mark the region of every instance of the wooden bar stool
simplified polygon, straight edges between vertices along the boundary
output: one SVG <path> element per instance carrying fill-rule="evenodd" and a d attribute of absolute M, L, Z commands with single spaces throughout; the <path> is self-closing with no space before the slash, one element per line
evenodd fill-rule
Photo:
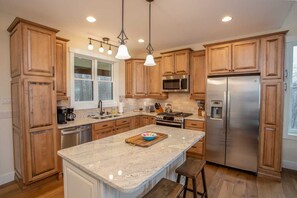
<path fill-rule="evenodd" d="M 179 196 L 183 189 L 183 186 L 180 184 L 170 180 L 163 178 L 147 193 L 147 194 L 142 197 L 145 198 L 176 198 Z"/>
<path fill-rule="evenodd" d="M 186 197 L 186 192 L 187 190 L 193 192 L 193 194 L 194 198 L 197 198 L 197 194 L 201 195 L 201 197 L 205 197 L 207 198 L 207 192 L 205 176 L 204 167 L 206 163 L 206 161 L 204 160 L 195 159 L 191 158 L 187 158 L 185 162 L 174 171 L 178 174 L 177 181 L 177 183 L 180 183 L 181 176 L 185 176 L 186 177 L 184 189 L 183 197 Z M 199 174 L 201 171 L 202 177 L 204 192 L 201 192 L 203 193 L 197 191 L 197 185 L 196 178 Z M 193 189 L 194 190 L 192 190 L 187 187 L 188 183 L 188 178 L 190 178 L 192 179 Z"/>

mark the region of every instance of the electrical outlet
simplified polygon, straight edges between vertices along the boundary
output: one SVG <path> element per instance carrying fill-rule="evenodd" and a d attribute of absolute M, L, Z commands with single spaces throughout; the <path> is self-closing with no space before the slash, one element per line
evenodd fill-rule
<path fill-rule="evenodd" d="M 6 105 L 11 104 L 11 98 L 3 98 L 2 97 L 1 102 L 2 105 Z"/>

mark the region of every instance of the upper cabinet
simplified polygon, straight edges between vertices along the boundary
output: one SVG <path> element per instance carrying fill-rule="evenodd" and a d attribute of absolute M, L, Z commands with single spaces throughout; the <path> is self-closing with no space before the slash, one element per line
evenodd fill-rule
<path fill-rule="evenodd" d="M 205 99 L 206 87 L 206 76 L 205 57 L 205 51 L 203 50 L 200 51 L 192 52 L 191 55 L 190 77 L 190 83 L 191 99 L 200 99 L 204 100 Z"/>
<path fill-rule="evenodd" d="M 181 75 L 185 74 L 185 75 L 189 73 L 189 66 L 190 58 L 189 58 L 191 50 L 189 49 L 184 49 L 186 50 L 181 50 L 173 52 L 163 53 L 162 54 L 162 75 L 177 75 L 181 74 Z"/>
<path fill-rule="evenodd" d="M 285 35 L 281 34 L 279 35 L 275 35 L 267 37 L 262 38 L 261 41 L 261 59 L 262 71 L 261 73 L 262 79 L 268 80 L 269 79 L 281 79 L 283 74 L 283 69 L 280 65 L 284 64 L 283 63 L 284 43 L 284 36 Z"/>
<path fill-rule="evenodd" d="M 162 75 L 161 58 L 156 58 L 155 60 L 156 66 L 151 67 L 147 67 L 147 94 L 149 98 L 159 98 L 159 99 L 163 98 L 167 98 L 167 93 L 162 93 Z"/>
<path fill-rule="evenodd" d="M 66 67 L 67 67 L 67 43 L 69 40 L 58 37 L 56 39 L 56 82 L 56 86 L 57 100 L 60 100 L 67 99 L 67 87 L 66 83 L 67 75 L 66 76 L 67 71 Z"/>
<path fill-rule="evenodd" d="M 213 75 L 231 73 L 252 73 L 259 72 L 259 56 L 260 39 L 249 39 L 247 40 L 237 42 L 233 42 L 222 44 L 206 45 L 207 61 L 208 75 Z"/>
<path fill-rule="evenodd" d="M 133 59 L 126 61 L 125 70 L 125 88 L 126 98 L 155 98 L 160 99 L 167 98 L 167 94 L 162 92 L 161 87 L 162 89 L 161 79 L 162 75 L 161 58 L 155 58 L 156 66 L 150 67 L 144 66 L 144 60 L 140 59 Z"/>
<path fill-rule="evenodd" d="M 17 76 L 21 74 L 27 75 L 44 76 L 54 76 L 55 64 L 55 51 L 56 33 L 58 30 L 39 25 L 37 26 L 23 19 L 18 18 L 9 26 L 8 31 L 11 32 L 10 39 L 10 46 L 12 54 L 11 58 L 12 62 L 11 67 L 11 76 L 13 77 Z"/>

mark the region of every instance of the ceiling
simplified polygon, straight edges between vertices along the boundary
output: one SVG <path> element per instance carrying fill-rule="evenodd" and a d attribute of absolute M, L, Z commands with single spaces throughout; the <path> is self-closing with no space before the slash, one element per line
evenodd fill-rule
<path fill-rule="evenodd" d="M 161 50 L 190 44 L 216 40 L 270 30 L 274 30 L 280 28 L 290 9 L 293 3 L 292 1 L 278 0 L 155 0 L 152 4 L 152 44 L 155 50 Z M 96 38 L 109 37 L 114 44 L 117 44 L 117 37 L 121 28 L 121 0 L 28 0 L 0 0 L 0 11 L 39 23 L 86 38 L 86 46 L 90 36 Z M 144 0 L 125 0 L 125 31 L 129 39 L 127 44 L 130 49 L 135 52 L 141 53 L 145 52 L 148 38 L 148 3 Z M 231 15 L 234 19 L 228 23 L 222 23 L 221 18 L 226 15 Z M 86 21 L 86 17 L 90 15 L 94 16 L 98 20 L 94 23 L 90 23 Z M 137 43 L 138 38 L 143 38 L 146 42 L 142 44 Z"/>

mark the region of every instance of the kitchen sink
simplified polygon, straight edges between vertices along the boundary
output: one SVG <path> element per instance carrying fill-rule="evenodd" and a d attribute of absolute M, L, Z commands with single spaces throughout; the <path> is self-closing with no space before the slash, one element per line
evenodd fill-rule
<path fill-rule="evenodd" d="M 122 116 L 120 115 L 105 115 L 103 116 L 89 116 L 93 119 L 103 119 L 114 118 Z"/>

